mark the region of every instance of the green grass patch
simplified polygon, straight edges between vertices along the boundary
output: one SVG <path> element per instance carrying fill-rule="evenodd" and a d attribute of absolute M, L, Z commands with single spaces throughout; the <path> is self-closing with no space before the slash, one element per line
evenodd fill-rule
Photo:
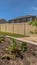
<path fill-rule="evenodd" d="M 29 37 L 29 36 L 21 34 L 17 34 L 5 32 L 1 32 L 0 30 L 0 35 L 4 35 L 5 36 L 6 35 L 14 37 Z"/>

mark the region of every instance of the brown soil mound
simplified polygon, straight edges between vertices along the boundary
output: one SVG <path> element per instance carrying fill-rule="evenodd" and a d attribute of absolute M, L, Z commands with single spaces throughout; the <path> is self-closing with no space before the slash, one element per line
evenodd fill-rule
<path fill-rule="evenodd" d="M 15 60 L 11 59 L 10 60 L 4 59 L 2 59 L 2 56 L 7 53 L 10 54 L 10 51 L 5 51 L 5 47 L 6 49 L 12 42 L 9 38 L 5 38 L 5 40 L 1 42 L 0 43 L 0 65 L 37 65 L 37 46 L 32 45 L 28 44 L 27 45 L 28 48 L 26 52 L 21 52 L 22 56 L 23 54 L 23 58 L 22 60 L 19 56 L 17 59 L 17 56 Z M 34 51 L 36 54 L 35 56 L 32 52 Z M 18 40 L 17 42 L 19 42 Z"/>

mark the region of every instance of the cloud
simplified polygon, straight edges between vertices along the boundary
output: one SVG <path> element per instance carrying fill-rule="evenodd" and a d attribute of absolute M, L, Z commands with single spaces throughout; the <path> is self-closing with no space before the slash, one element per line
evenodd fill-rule
<path fill-rule="evenodd" d="M 37 7 L 32 7 L 33 10 L 37 10 Z"/>

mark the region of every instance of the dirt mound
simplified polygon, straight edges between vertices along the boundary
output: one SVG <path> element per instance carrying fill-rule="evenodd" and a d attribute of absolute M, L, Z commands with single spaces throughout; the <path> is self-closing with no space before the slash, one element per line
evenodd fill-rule
<path fill-rule="evenodd" d="M 9 39 L 9 38 L 4 37 L 4 41 L 0 42 L 0 65 L 37 65 L 37 46 L 31 45 L 30 44 L 27 44 L 27 51 L 26 52 L 23 52 L 21 51 L 21 54 L 23 55 L 23 59 L 20 58 L 20 57 L 16 57 L 16 59 L 14 60 L 13 59 L 8 60 L 8 59 L 2 59 L 2 57 L 4 54 L 9 54 L 9 55 L 12 55 L 10 52 L 10 51 L 7 51 L 5 49 L 9 47 L 9 45 L 13 43 L 12 40 Z M 19 41 L 15 41 L 19 43 Z M 34 52 L 36 52 L 34 53 Z M 36 54 L 35 53 L 36 53 Z"/>

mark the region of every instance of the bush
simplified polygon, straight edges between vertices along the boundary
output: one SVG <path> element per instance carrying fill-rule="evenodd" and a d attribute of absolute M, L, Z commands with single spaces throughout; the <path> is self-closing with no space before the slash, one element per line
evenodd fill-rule
<path fill-rule="evenodd" d="M 28 50 L 27 49 L 27 43 L 26 42 L 22 42 L 21 49 L 24 51 Z"/>
<path fill-rule="evenodd" d="M 37 19 L 33 20 L 35 21 L 30 21 L 28 22 L 30 26 L 31 25 L 36 27 L 35 31 L 36 30 L 34 33 L 35 34 L 37 34 Z"/>

